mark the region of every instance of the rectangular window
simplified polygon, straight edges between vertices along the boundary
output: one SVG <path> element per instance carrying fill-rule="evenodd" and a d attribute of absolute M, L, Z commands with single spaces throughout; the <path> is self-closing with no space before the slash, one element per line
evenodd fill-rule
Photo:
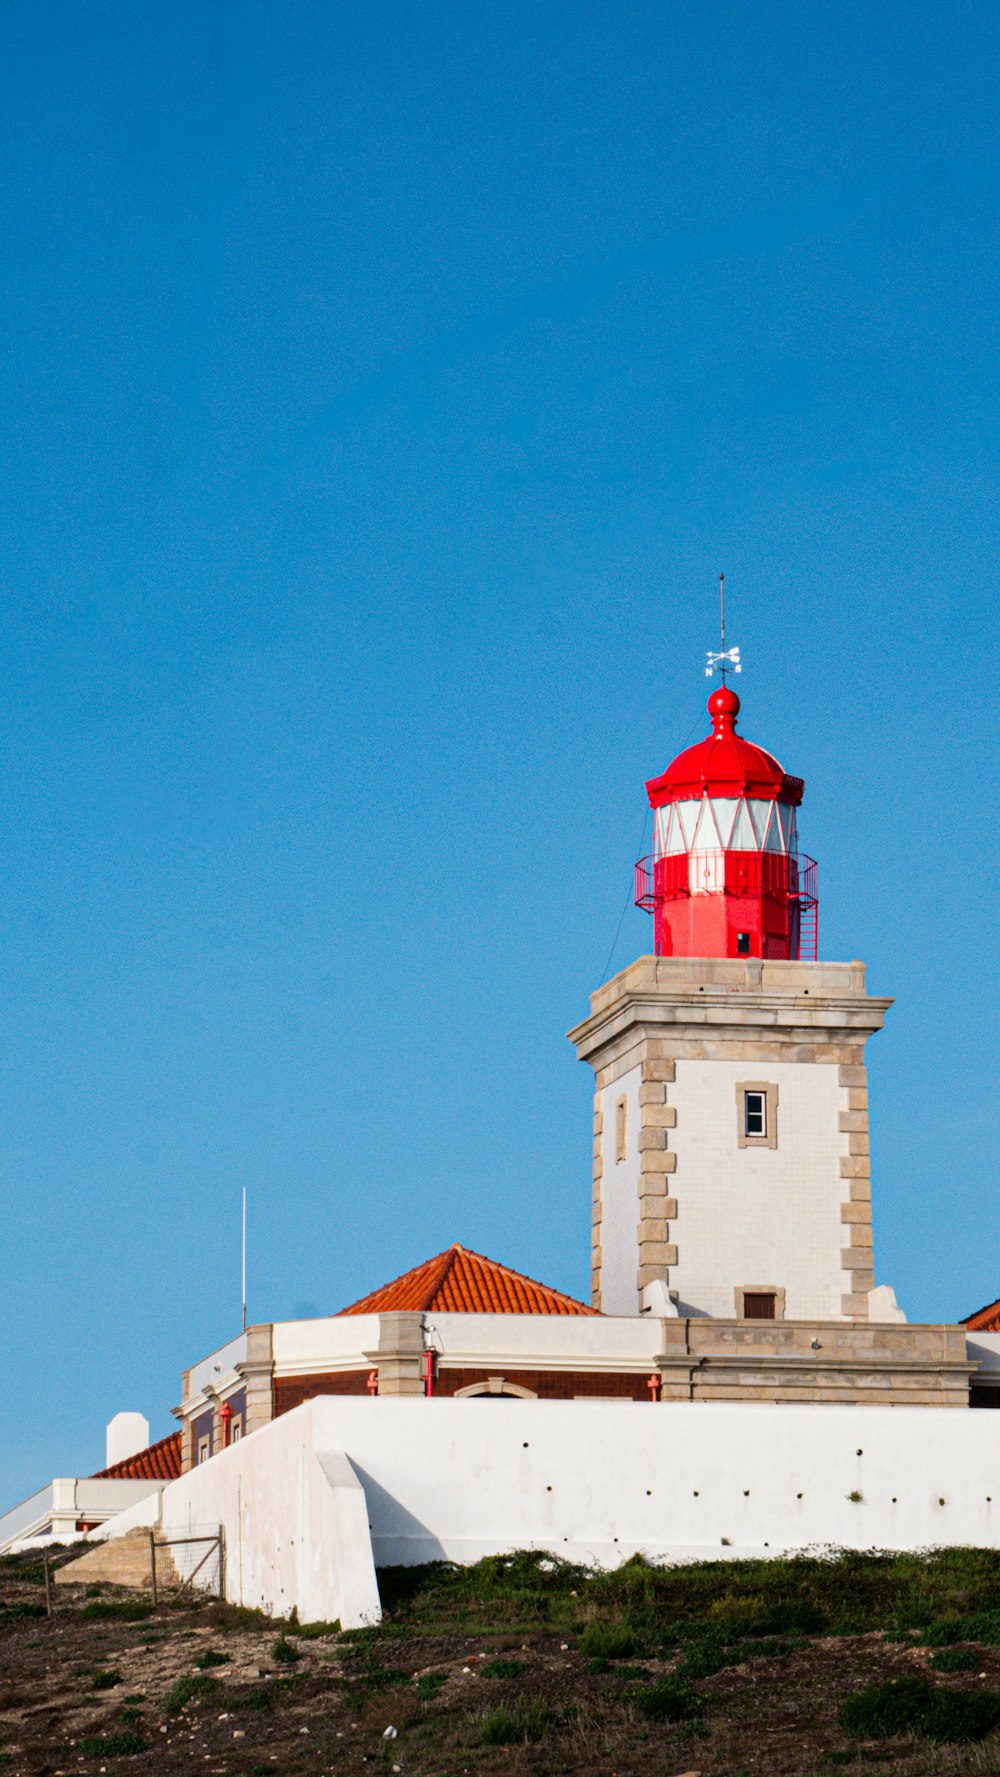
<path fill-rule="evenodd" d="M 197 1467 L 209 1460 L 211 1452 L 211 1441 L 210 1437 L 206 1435 L 199 1440 L 197 1448 Z"/>
<path fill-rule="evenodd" d="M 242 1436 L 242 1424 L 241 1419 L 237 1418 L 232 1421 L 230 1436 L 230 1442 L 234 1443 L 240 1440 Z"/>
<path fill-rule="evenodd" d="M 749 955 L 751 942 L 749 933 L 740 931 L 737 935 L 737 955 Z"/>
<path fill-rule="evenodd" d="M 621 1162 L 625 1160 L 627 1155 L 627 1121 L 628 1103 L 626 1095 L 617 1100 L 615 1108 L 615 1140 L 616 1162 Z"/>
<path fill-rule="evenodd" d="M 744 1132 L 745 1136 L 767 1137 L 766 1095 L 763 1091 L 749 1090 L 744 1092 Z"/>
<path fill-rule="evenodd" d="M 774 1149 L 778 1147 L 778 1088 L 776 1084 L 759 1080 L 741 1081 L 736 1084 L 737 1133 L 737 1146 L 741 1149 L 755 1147 Z"/>
<path fill-rule="evenodd" d="M 776 1316 L 775 1296 L 773 1292 L 752 1292 L 746 1291 L 743 1297 L 743 1315 L 747 1319 L 775 1320 Z"/>

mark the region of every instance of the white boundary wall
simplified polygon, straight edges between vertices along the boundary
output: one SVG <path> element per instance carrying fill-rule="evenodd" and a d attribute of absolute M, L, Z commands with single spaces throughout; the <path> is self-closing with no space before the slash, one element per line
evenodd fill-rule
<path fill-rule="evenodd" d="M 372 1554 L 365 1494 L 344 1454 L 329 1444 L 325 1426 L 312 1411 L 310 1405 L 270 1423 L 166 1487 L 159 1500 L 150 1497 L 90 1534 L 92 1543 L 154 1525 L 161 1540 L 224 1532 L 224 1595 L 231 1602 L 263 1610 L 275 1617 L 287 1617 L 295 1607 L 303 1621 L 340 1619 L 345 1628 L 377 1621 L 381 1613 Z"/>
<path fill-rule="evenodd" d="M 567 1402 L 320 1397 L 272 1423 L 163 1491 L 163 1535 L 225 1525 L 228 1597 L 283 1615 L 296 1605 L 302 1619 L 340 1617 L 346 1627 L 378 1615 L 373 1565 L 445 1559 L 462 1562 L 514 1548 L 533 1547 L 598 1566 L 613 1566 L 637 1551 L 660 1560 L 718 1559 L 820 1547 L 915 1549 L 938 1545 L 1000 1546 L 1000 1414 L 956 1409 L 708 1403 Z M 151 1520 L 151 1501 L 93 1534 L 95 1538 Z"/>

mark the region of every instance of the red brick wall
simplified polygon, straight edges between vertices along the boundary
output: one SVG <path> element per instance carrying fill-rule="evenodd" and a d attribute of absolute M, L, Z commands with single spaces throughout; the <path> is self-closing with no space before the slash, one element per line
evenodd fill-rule
<path fill-rule="evenodd" d="M 503 1369 L 505 1382 L 527 1389 L 542 1399 L 571 1399 L 575 1397 L 612 1398 L 646 1401 L 650 1399 L 646 1374 L 629 1372 L 593 1373 L 565 1370 Z M 274 1417 L 292 1410 L 307 1400 L 322 1395 L 365 1395 L 368 1391 L 369 1368 L 357 1371 L 342 1371 L 295 1377 L 276 1378 L 274 1382 Z M 436 1396 L 451 1397 L 461 1389 L 485 1383 L 491 1374 L 501 1373 L 498 1365 L 489 1369 L 453 1368 L 445 1366 L 436 1372 L 434 1388 Z"/>
<path fill-rule="evenodd" d="M 576 1397 L 608 1397 L 648 1401 L 650 1397 L 645 1375 L 626 1372 L 592 1373 L 575 1371 L 502 1369 L 505 1382 L 528 1389 L 542 1399 L 570 1399 Z M 441 1367 L 435 1378 L 435 1394 L 450 1397 L 463 1388 L 485 1383 L 490 1375 L 501 1373 L 498 1365 L 490 1370 Z"/>
<path fill-rule="evenodd" d="M 292 1410 L 311 1398 L 322 1395 L 363 1395 L 368 1392 L 367 1385 L 371 1367 L 367 1367 L 363 1370 L 322 1373 L 307 1376 L 275 1378 L 273 1386 L 274 1398 L 274 1418 Z"/>

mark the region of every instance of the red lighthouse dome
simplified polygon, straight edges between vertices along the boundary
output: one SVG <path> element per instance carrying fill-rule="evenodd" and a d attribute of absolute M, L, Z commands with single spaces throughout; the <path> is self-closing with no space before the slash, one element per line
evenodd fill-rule
<path fill-rule="evenodd" d="M 653 854 L 636 866 L 636 902 L 654 913 L 654 944 L 657 955 L 750 956 L 791 960 L 816 956 L 816 865 L 798 849 L 797 814 L 805 790 L 803 781 L 786 773 L 776 757 L 735 732 L 741 699 L 725 684 L 713 692 L 707 703 L 713 727 L 712 735 L 678 755 L 664 773 L 646 784 L 655 822 Z"/>

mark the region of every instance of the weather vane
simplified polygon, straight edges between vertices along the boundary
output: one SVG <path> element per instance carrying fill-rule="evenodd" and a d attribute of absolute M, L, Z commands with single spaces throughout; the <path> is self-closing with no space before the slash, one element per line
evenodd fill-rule
<path fill-rule="evenodd" d="M 707 651 L 706 676 L 711 677 L 715 669 L 719 668 L 723 684 L 725 684 L 727 671 L 731 668 L 734 673 L 741 673 L 740 649 L 738 645 L 726 651 L 725 627 L 724 574 L 720 573 L 719 579 L 720 589 L 720 608 L 721 652 Z"/>

